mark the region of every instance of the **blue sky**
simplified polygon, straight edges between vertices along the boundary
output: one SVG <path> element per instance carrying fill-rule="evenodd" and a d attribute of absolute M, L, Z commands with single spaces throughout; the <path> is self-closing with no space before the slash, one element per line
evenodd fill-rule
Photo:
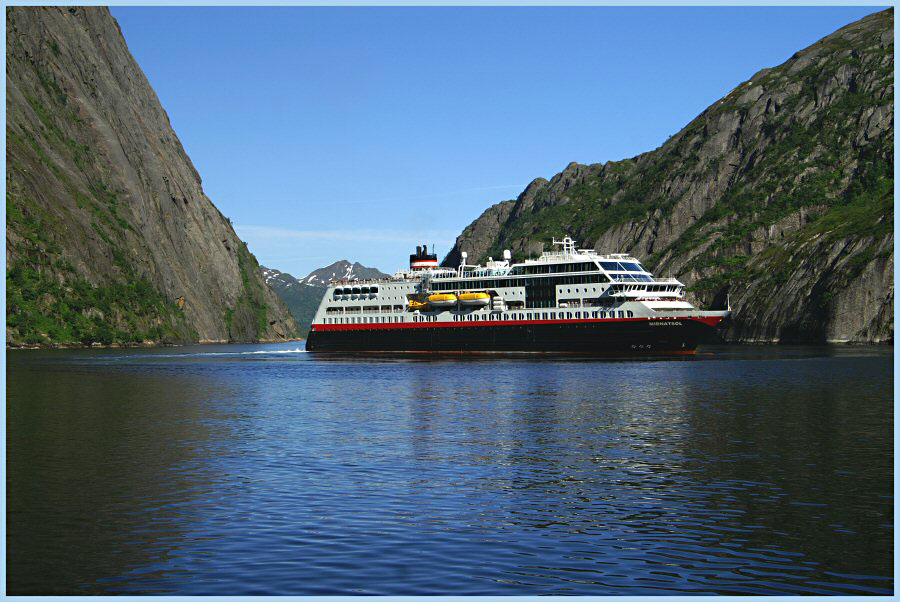
<path fill-rule="evenodd" d="M 433 243 L 442 257 L 464 227 L 495 202 L 515 198 L 534 177 L 551 177 L 571 161 L 595 163 L 621 159 L 654 149 L 712 103 L 760 69 L 780 64 L 796 52 L 844 25 L 880 9 L 873 7 L 514 8 L 394 7 L 112 7 L 130 49 L 151 82 L 204 183 L 204 189 L 263 264 L 300 276 L 342 258 L 394 272 L 418 243 Z"/>

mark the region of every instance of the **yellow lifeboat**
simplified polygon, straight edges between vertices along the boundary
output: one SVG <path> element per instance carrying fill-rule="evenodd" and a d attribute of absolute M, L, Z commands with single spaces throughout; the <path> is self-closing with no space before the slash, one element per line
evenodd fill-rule
<path fill-rule="evenodd" d="M 419 310 L 424 310 L 428 308 L 428 303 L 414 300 L 409 300 L 408 303 L 409 308 L 414 311 Z"/>
<path fill-rule="evenodd" d="M 450 307 L 456 304 L 457 300 L 457 295 L 450 293 L 439 294 L 437 293 L 428 296 L 428 302 L 435 307 Z"/>
<path fill-rule="evenodd" d="M 487 306 L 490 302 L 490 294 L 483 292 L 469 292 L 460 294 L 458 298 L 461 305 L 470 306 Z"/>

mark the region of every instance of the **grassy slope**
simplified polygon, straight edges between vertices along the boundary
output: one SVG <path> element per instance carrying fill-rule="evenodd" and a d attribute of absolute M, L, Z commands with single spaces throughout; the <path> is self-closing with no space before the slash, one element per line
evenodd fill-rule
<path fill-rule="evenodd" d="M 813 237 L 881 237 L 893 231 L 893 139 L 887 135 L 858 150 L 852 146 L 860 116 L 866 109 L 893 103 L 893 66 L 880 64 L 887 51 L 861 54 L 840 38 L 823 41 L 829 56 L 790 76 L 781 68 L 773 69 L 757 82 L 766 89 L 779 89 L 799 81 L 803 91 L 766 118 L 762 133 L 767 138 L 761 159 L 751 164 L 715 205 L 665 248 L 658 250 L 645 262 L 653 268 L 664 258 L 689 255 L 706 245 L 682 271 L 709 268 L 714 273 L 693 284 L 696 291 L 711 291 L 723 285 L 763 276 L 782 282 L 797 262 L 791 252 Z M 540 191 L 534 205 L 542 207 L 510 221 L 482 258 L 495 256 L 518 240 L 548 241 L 562 232 L 574 232 L 583 241 L 595 240 L 612 227 L 672 213 L 682 196 L 668 194 L 669 183 L 686 173 L 703 177 L 696 172 L 706 124 L 725 112 L 736 112 L 745 118 L 748 107 L 737 104 L 741 86 L 692 122 L 667 145 L 639 158 L 609 163 L 578 184 L 565 190 L 566 204 L 545 204 L 550 189 Z M 851 90 L 819 112 L 812 123 L 805 123 L 794 114 L 801 104 L 815 101 L 818 88 L 846 64 L 874 71 L 875 78 L 891 84 L 881 88 Z M 775 246 L 756 264 L 738 250 L 755 229 L 773 224 L 804 207 L 817 207 L 815 219 L 783 243 Z M 861 266 L 866 258 L 874 255 L 874 242 L 854 263 Z M 892 13 L 881 13 L 882 27 L 892 26 Z M 720 167 L 714 158 L 706 167 L 709 172 Z"/>

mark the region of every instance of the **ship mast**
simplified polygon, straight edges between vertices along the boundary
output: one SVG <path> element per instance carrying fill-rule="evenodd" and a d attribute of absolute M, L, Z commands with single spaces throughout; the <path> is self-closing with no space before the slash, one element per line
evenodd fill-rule
<path fill-rule="evenodd" d="M 575 248 L 576 241 L 567 235 L 562 240 L 558 240 L 554 238 L 552 240 L 552 245 L 560 245 L 563 247 L 562 254 L 563 258 L 570 258 L 576 254 L 576 246 Z"/>

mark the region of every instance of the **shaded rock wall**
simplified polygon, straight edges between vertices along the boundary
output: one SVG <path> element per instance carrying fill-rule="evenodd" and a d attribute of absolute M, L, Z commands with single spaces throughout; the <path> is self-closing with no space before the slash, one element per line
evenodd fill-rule
<path fill-rule="evenodd" d="M 104 7 L 7 7 L 7 343 L 272 340 L 296 336 L 296 327 L 281 300 L 264 284 L 255 258 L 203 191 L 201 179 L 179 141 L 153 89 L 128 50 L 116 21 Z"/>

